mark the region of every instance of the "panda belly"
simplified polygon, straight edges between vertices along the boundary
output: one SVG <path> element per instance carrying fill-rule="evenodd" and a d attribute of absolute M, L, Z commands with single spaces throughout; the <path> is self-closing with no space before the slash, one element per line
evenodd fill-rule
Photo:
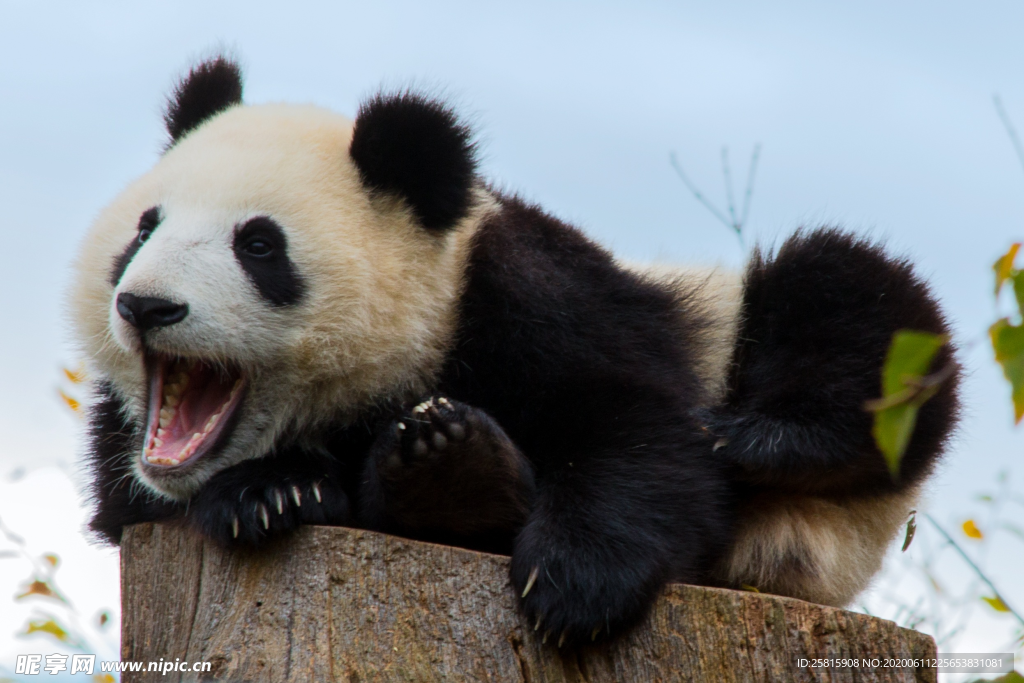
<path fill-rule="evenodd" d="M 762 491 L 740 506 L 734 540 L 726 557 L 715 567 L 714 576 L 725 585 L 735 587 L 753 586 L 761 591 L 839 607 L 846 606 L 867 587 L 871 579 L 880 569 L 886 552 L 916 505 L 920 488 L 915 486 L 903 491 L 862 497 L 836 498 Z"/>

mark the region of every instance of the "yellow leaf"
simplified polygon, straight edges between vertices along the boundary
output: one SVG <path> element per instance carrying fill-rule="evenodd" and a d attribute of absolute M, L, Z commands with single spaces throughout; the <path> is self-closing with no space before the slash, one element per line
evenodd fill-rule
<path fill-rule="evenodd" d="M 760 593 L 759 589 L 751 585 L 745 584 L 741 584 L 741 589 L 749 592 Z"/>
<path fill-rule="evenodd" d="M 1006 280 L 1010 278 L 1013 270 L 1014 262 L 1018 252 L 1021 247 L 1021 243 L 1014 243 L 1006 254 L 1000 257 L 993 266 L 995 274 L 995 293 L 997 297 L 1002 286 Z"/>
<path fill-rule="evenodd" d="M 30 621 L 23 635 L 29 635 L 36 632 L 47 633 L 62 642 L 69 642 L 69 635 L 54 619 L 49 619 L 45 621 Z"/>
<path fill-rule="evenodd" d="M 53 567 L 56 568 L 59 563 L 59 558 L 56 554 L 52 553 L 47 553 L 42 556 L 43 559 Z"/>
<path fill-rule="evenodd" d="M 46 582 L 41 580 L 36 579 L 23 586 L 24 592 L 15 596 L 15 599 L 20 600 L 32 596 L 38 596 L 51 598 L 63 602 L 67 602 L 63 597 Z"/>
<path fill-rule="evenodd" d="M 62 389 L 58 389 L 59 394 L 61 398 L 70 409 L 75 413 L 79 413 L 81 409 L 81 405 L 79 401 L 65 393 Z"/>
<path fill-rule="evenodd" d="M 1010 612 L 1010 610 L 1001 599 L 1000 597 L 987 597 L 983 596 L 982 600 L 989 604 L 994 610 L 1001 612 Z"/>
<path fill-rule="evenodd" d="M 93 676 L 94 683 L 116 683 L 116 679 L 109 673 L 98 673 Z"/>
<path fill-rule="evenodd" d="M 969 519 L 963 523 L 962 528 L 964 533 L 970 538 L 977 540 L 981 540 L 984 536 L 980 529 L 976 525 L 974 521 Z"/>
<path fill-rule="evenodd" d="M 67 368 L 63 368 L 63 371 L 68 380 L 74 384 L 81 384 L 86 378 L 86 374 L 84 368 L 81 367 L 77 370 L 71 370 Z"/>

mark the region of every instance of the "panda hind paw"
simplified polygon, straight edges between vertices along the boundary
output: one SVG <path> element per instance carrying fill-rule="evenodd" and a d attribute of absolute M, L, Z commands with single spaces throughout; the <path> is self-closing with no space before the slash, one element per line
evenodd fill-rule
<path fill-rule="evenodd" d="M 458 444 L 467 440 L 480 425 L 480 421 L 470 406 L 435 395 L 415 406 L 393 424 L 398 436 L 398 448 L 392 450 L 385 464 L 385 470 L 398 470 L 408 465 L 436 459 L 445 451 L 459 449 Z"/>

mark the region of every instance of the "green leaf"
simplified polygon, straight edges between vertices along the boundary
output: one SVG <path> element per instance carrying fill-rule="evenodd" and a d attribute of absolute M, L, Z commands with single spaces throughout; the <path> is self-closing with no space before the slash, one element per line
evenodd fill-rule
<path fill-rule="evenodd" d="M 1015 418 L 1015 423 L 1019 424 L 1024 417 L 1024 325 L 1012 325 L 1007 318 L 1003 318 L 992 325 L 989 330 L 996 360 L 1002 366 L 1005 377 L 1011 384 Z"/>
<path fill-rule="evenodd" d="M 998 296 L 1004 282 L 1011 277 L 1013 270 L 1014 262 L 1018 252 L 1021 247 L 1021 243 L 1014 243 L 1010 248 L 1007 253 L 1002 256 L 994 263 L 993 268 L 995 275 L 995 295 Z"/>
<path fill-rule="evenodd" d="M 944 336 L 909 330 L 900 330 L 895 334 L 883 367 L 883 397 L 901 392 L 908 388 L 908 379 L 919 379 L 927 373 L 935 356 L 946 340 Z"/>
<path fill-rule="evenodd" d="M 1015 296 L 1018 307 L 1018 311 L 1022 314 L 1024 314 L 1024 271 L 1017 271 L 1012 277 Z"/>
<path fill-rule="evenodd" d="M 868 402 L 866 408 L 875 412 L 873 435 L 880 450 L 884 456 L 894 479 L 898 476 L 901 461 L 913 433 L 919 409 L 937 390 L 943 378 L 939 378 L 929 385 L 924 378 L 936 355 L 946 341 L 945 336 L 909 330 L 900 330 L 894 336 L 882 369 L 882 399 Z"/>

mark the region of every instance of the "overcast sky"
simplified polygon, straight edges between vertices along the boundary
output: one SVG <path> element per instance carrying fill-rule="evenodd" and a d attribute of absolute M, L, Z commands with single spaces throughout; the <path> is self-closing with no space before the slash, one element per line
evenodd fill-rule
<path fill-rule="evenodd" d="M 124 185 L 154 163 L 165 140 L 159 116 L 164 96 L 189 63 L 218 49 L 231 49 L 245 66 L 247 101 L 313 102 L 352 115 L 363 97 L 380 87 L 413 85 L 448 96 L 480 131 L 486 176 L 578 225 L 626 258 L 740 265 L 743 254 L 735 238 L 689 195 L 667 161 L 674 150 L 689 175 L 716 204 L 724 205 L 719 153 L 727 144 L 739 186 L 756 142 L 762 150 L 747 239 L 770 245 L 799 226 L 829 223 L 887 240 L 894 250 L 911 256 L 946 305 L 967 361 L 966 424 L 931 493 L 931 508 L 952 524 L 966 515 L 972 497 L 1008 467 L 1024 482 L 1024 430 L 1012 430 L 1008 391 L 985 346 L 985 327 L 997 316 L 991 301 L 991 262 L 1024 233 L 1024 174 L 991 102 L 999 92 L 1011 117 L 1024 129 L 1024 4 L 1010 2 L 704 3 L 465 3 L 239 3 L 177 2 L 42 3 L 0 2 L 0 289 L 0 478 L 25 467 L 42 492 L 61 476 L 51 465 L 73 470 L 79 450 L 78 422 L 55 399 L 61 365 L 75 363 L 62 306 L 70 262 L 92 218 Z M 0 515 L 14 529 L 32 526 L 21 506 L 0 491 Z M 48 525 L 79 528 L 82 516 L 68 494 Z M 114 556 L 81 551 L 81 563 L 110 574 Z"/>

